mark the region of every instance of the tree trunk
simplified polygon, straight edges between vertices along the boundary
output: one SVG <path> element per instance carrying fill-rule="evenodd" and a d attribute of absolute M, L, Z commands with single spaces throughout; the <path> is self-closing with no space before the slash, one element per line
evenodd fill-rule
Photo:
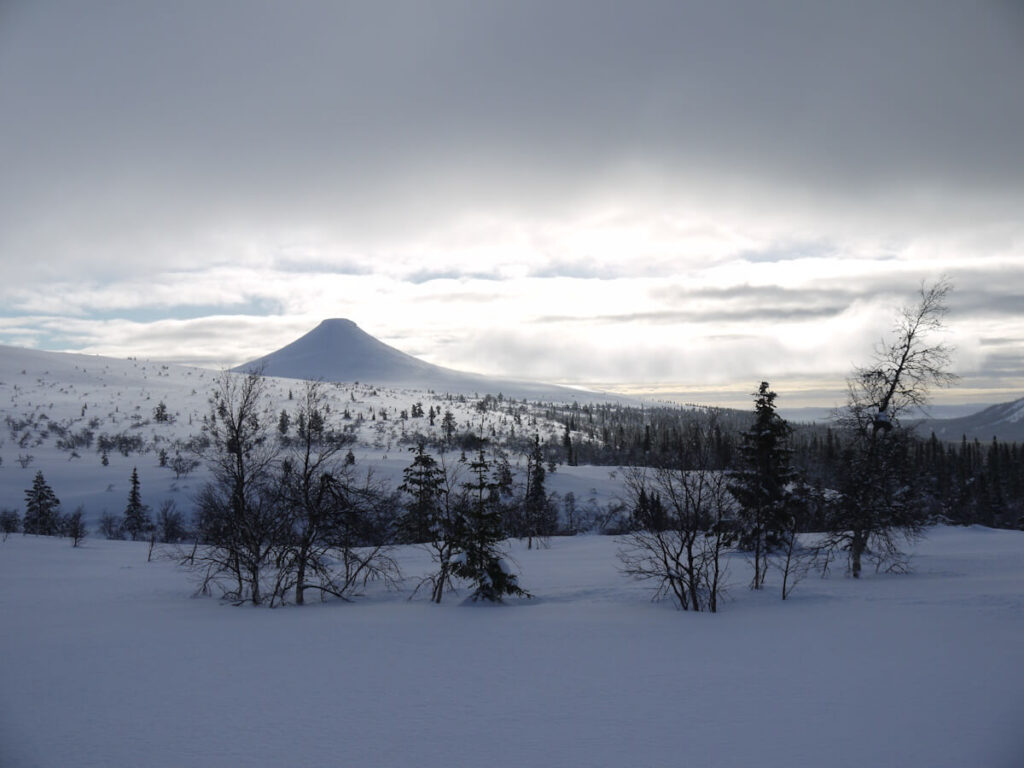
<path fill-rule="evenodd" d="M 296 605 L 304 605 L 305 576 L 306 564 L 306 557 L 300 556 L 296 578 L 295 597 L 295 601 Z"/>
<path fill-rule="evenodd" d="M 853 578 L 860 578 L 861 570 L 861 563 L 862 555 L 866 548 L 866 536 L 859 532 L 855 532 L 851 540 L 851 547 L 850 551 L 851 563 L 851 570 Z"/>

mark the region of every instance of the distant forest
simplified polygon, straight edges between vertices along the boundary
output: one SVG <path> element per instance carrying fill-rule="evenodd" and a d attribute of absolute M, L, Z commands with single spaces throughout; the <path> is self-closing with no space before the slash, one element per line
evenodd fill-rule
<path fill-rule="evenodd" d="M 632 407 L 615 404 L 572 406 L 546 405 L 542 415 L 563 425 L 565 432 L 560 442 L 550 439 L 545 449 L 548 458 L 566 463 L 624 466 L 687 466 L 688 456 L 702 455 L 695 441 L 710 433 L 715 468 L 728 471 L 736 468 L 741 433 L 751 427 L 753 412 L 716 408 Z M 914 490 L 936 521 L 1014 528 L 1024 528 L 1024 447 L 1017 443 L 968 441 L 949 442 L 903 430 L 905 457 L 911 471 L 906 474 L 917 484 Z M 810 484 L 826 489 L 839 487 L 847 465 L 843 457 L 845 440 L 843 429 L 824 424 L 793 424 L 789 444 L 792 464 Z"/>

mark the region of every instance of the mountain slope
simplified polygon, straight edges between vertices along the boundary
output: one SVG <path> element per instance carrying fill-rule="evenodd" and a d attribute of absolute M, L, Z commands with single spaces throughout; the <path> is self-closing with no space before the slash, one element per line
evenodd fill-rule
<path fill-rule="evenodd" d="M 1024 397 L 1014 401 L 991 406 L 975 414 L 955 419 L 935 419 L 922 422 L 918 427 L 918 434 L 926 435 L 933 430 L 937 437 L 944 440 L 958 440 L 965 435 L 970 440 L 977 439 L 987 441 L 995 437 L 1002 441 L 1011 441 L 1024 442 Z"/>
<path fill-rule="evenodd" d="M 427 363 L 386 344 L 363 331 L 351 320 L 336 318 L 322 321 L 317 327 L 295 341 L 265 356 L 236 367 L 235 372 L 261 371 L 264 375 L 283 378 L 316 379 L 332 382 L 360 382 L 384 385 L 437 390 L 460 394 L 487 393 L 570 402 L 574 399 L 607 401 L 621 399 L 603 393 L 599 395 L 565 387 L 467 373 Z"/>

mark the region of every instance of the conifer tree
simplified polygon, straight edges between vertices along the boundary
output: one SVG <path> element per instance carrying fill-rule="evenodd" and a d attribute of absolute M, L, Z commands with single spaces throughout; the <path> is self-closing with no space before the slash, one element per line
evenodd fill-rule
<path fill-rule="evenodd" d="M 149 508 L 141 502 L 140 485 L 137 473 L 137 468 L 133 468 L 130 483 L 130 490 L 127 505 L 125 510 L 123 527 L 133 541 L 141 539 L 154 528 L 149 515 Z"/>
<path fill-rule="evenodd" d="M 25 491 L 26 510 L 23 520 L 23 532 L 27 534 L 46 535 L 50 536 L 59 534 L 61 525 L 60 514 L 60 502 L 44 478 L 41 470 L 35 474 L 32 488 Z"/>
<path fill-rule="evenodd" d="M 406 495 L 405 511 L 398 523 L 399 535 L 404 540 L 423 544 L 428 550 L 438 570 L 424 578 L 420 585 L 430 582 L 432 602 L 440 603 L 445 591 L 451 587 L 453 558 L 463 539 L 462 533 L 464 521 L 456 499 L 450 488 L 452 478 L 444 466 L 439 464 L 420 443 L 416 449 L 413 463 L 403 471 L 404 480 L 398 489 Z"/>
<path fill-rule="evenodd" d="M 544 458 L 539 439 L 539 435 L 535 435 L 534 444 L 527 458 L 527 471 L 526 486 L 523 503 L 524 520 L 529 550 L 533 548 L 534 538 L 541 538 L 554 534 L 556 525 L 553 521 L 545 487 L 545 477 Z"/>
<path fill-rule="evenodd" d="M 519 587 L 517 578 L 511 571 L 501 555 L 498 545 L 503 537 L 497 486 L 490 477 L 490 466 L 482 449 L 469 465 L 471 479 L 463 485 L 465 492 L 463 523 L 460 530 L 459 553 L 453 560 L 453 574 L 474 583 L 474 591 L 471 597 L 474 601 L 482 599 L 500 603 L 505 595 L 530 597 L 529 593 Z"/>
<path fill-rule="evenodd" d="M 425 451 L 425 445 L 420 443 L 415 450 L 413 461 L 403 472 L 403 482 L 397 489 L 406 494 L 409 499 L 405 506 L 405 512 L 401 517 L 398 524 L 401 539 L 409 543 L 423 543 L 431 540 L 436 529 L 441 508 L 441 498 L 443 494 L 443 471 L 438 467 L 436 459 Z"/>
<path fill-rule="evenodd" d="M 445 438 L 445 442 L 450 444 L 454 436 L 456 429 L 456 420 L 452 411 L 446 409 L 442 421 L 442 430 Z"/>
<path fill-rule="evenodd" d="M 787 443 L 790 433 L 789 425 L 777 414 L 774 401 L 777 396 L 763 380 L 755 396 L 754 421 L 749 430 L 742 433 L 739 447 L 740 467 L 733 475 L 728 488 L 740 506 L 739 544 L 753 555 L 754 576 L 750 587 L 760 589 L 765 579 L 769 552 L 781 543 L 784 532 L 792 528 L 791 523 L 792 511 L 788 502 L 788 486 L 795 478 L 790 466 L 790 451 Z"/>

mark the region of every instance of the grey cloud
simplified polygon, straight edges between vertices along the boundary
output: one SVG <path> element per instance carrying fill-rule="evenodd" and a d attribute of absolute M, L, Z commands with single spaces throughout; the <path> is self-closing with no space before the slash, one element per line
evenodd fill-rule
<path fill-rule="evenodd" d="M 797 243 L 786 245 L 778 245 L 755 251 L 743 251 L 738 256 L 744 260 L 755 263 L 770 263 L 807 258 L 819 258 L 834 255 L 836 251 L 835 246 L 827 243 Z"/>
<path fill-rule="evenodd" d="M 645 267 L 631 264 L 625 261 L 614 264 L 602 264 L 580 259 L 578 260 L 552 260 L 542 267 L 532 269 L 529 276 L 537 278 L 555 278 L 562 277 L 582 279 L 612 280 L 628 276 L 636 276 L 638 272 L 643 272 Z"/>
<path fill-rule="evenodd" d="M 406 274 L 403 278 L 407 283 L 420 284 L 441 280 L 463 280 L 467 279 L 497 281 L 503 278 L 495 271 L 474 271 L 440 270 L 423 269 Z"/>
<path fill-rule="evenodd" d="M 741 284 L 726 287 L 691 287 L 684 285 L 671 285 L 654 287 L 650 292 L 651 297 L 660 300 L 678 302 L 699 299 L 726 301 L 741 301 L 755 303 L 770 302 L 801 306 L 809 304 L 836 304 L 839 299 L 846 303 L 864 294 L 848 289 L 820 289 L 790 288 L 779 285 L 759 285 Z"/>
<path fill-rule="evenodd" d="M 337 260 L 325 259 L 321 257 L 295 256 L 278 256 L 273 261 L 273 268 L 279 272 L 314 274 L 332 274 L 355 275 L 360 276 L 373 274 L 374 270 L 371 262 L 360 262 L 348 259 Z"/>
<path fill-rule="evenodd" d="M 955 291 L 950 300 L 951 311 L 963 315 L 969 315 L 976 318 L 1006 315 L 1020 317 L 1024 322 L 1024 286 L 1020 285 L 994 286 L 990 289 L 980 290 L 963 290 Z"/>
<path fill-rule="evenodd" d="M 804 307 L 784 307 L 754 306 L 746 309 L 724 310 L 719 309 L 673 310 L 589 316 L 550 315 L 536 318 L 534 322 L 542 324 L 567 322 L 604 323 L 622 323 L 639 322 L 657 324 L 670 324 L 696 322 L 712 324 L 718 322 L 796 321 L 831 317 L 842 313 L 846 306 L 837 304 L 832 306 L 812 308 Z M 730 336 L 730 338 L 741 338 L 745 335 Z"/>
<path fill-rule="evenodd" d="M 1024 337 L 983 337 L 979 339 L 979 344 L 984 347 L 989 346 L 1004 346 L 1019 345 L 1024 346 Z"/>
<path fill-rule="evenodd" d="M 353 240 L 431 225 L 471 205 L 554 213 L 625 165 L 692 189 L 753 186 L 784 198 L 787 191 L 876 211 L 904 192 L 949 210 L 1000 218 L 1019 209 L 1024 163 L 1017 130 L 1024 121 L 1024 99 L 1017 79 L 1024 66 L 1021 16 L 1010 3 L 891 2 L 666 2 L 623 5 L 611 2 L 423 3 L 306 3 L 302 7 L 231 2 L 171 8 L 164 3 L 30 4 L 9 15 L 0 32 L 0 95 L 7 117 L 0 128 L 0 203 L 3 252 L 35 257 L 67 251 L 111 267 L 138 243 L 156 244 L 167 233 L 256 225 L 326 223 Z"/>

